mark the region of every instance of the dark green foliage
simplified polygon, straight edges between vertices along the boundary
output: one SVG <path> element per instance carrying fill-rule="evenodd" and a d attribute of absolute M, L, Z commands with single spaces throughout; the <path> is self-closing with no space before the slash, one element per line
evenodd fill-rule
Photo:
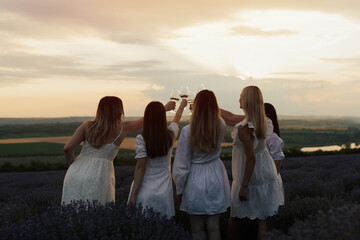
<path fill-rule="evenodd" d="M 304 129 L 281 129 L 281 137 L 285 144 L 286 148 L 293 147 L 304 147 L 317 146 L 340 145 L 346 144 L 348 147 L 350 143 L 360 143 L 360 138 L 358 137 L 360 134 L 360 128 L 348 127 L 349 128 L 339 130 L 337 129 Z"/>
<path fill-rule="evenodd" d="M 47 123 L 41 124 L 19 125 L 0 125 L 0 139 L 15 138 L 24 138 L 43 137 L 66 136 L 71 136 L 75 131 L 82 123 L 77 122 L 72 123 Z"/>
<path fill-rule="evenodd" d="M 47 156 L 64 155 L 64 144 L 55 143 L 41 142 L 37 142 L 33 143 L 20 143 L 4 144 L 0 144 L 0 157 L 7 157 L 32 156 Z M 80 150 L 81 150 L 81 146 L 80 146 L 75 150 L 75 154 L 79 154 Z"/>

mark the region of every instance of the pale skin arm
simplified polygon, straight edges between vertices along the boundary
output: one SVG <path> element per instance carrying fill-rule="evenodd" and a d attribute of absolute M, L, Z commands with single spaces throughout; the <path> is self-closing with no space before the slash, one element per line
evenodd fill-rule
<path fill-rule="evenodd" d="M 253 136 L 252 134 L 253 130 L 248 128 L 246 126 L 242 127 L 238 127 L 238 136 L 240 140 L 243 144 L 246 158 L 244 174 L 242 181 L 240 190 L 238 194 L 240 201 L 246 201 L 247 199 L 247 188 L 251 177 L 253 173 L 256 161 L 255 152 L 253 146 L 252 139 L 253 141 Z"/>
<path fill-rule="evenodd" d="M 221 113 L 221 117 L 223 118 L 227 125 L 234 126 L 238 123 L 242 121 L 245 117 L 245 115 L 238 115 L 234 114 L 229 111 L 222 109 L 220 109 Z"/>
<path fill-rule="evenodd" d="M 172 122 L 176 123 L 177 124 L 178 124 L 180 120 L 183 113 L 183 111 L 187 104 L 187 100 L 185 99 L 184 98 L 181 102 L 179 107 L 176 113 Z"/>
<path fill-rule="evenodd" d="M 124 122 L 123 132 L 124 136 L 117 139 L 114 143 L 115 145 L 120 146 L 120 145 L 123 140 L 128 134 L 137 130 L 143 127 L 143 123 L 144 119 L 143 117 L 135 120 L 129 121 Z"/>
<path fill-rule="evenodd" d="M 132 203 L 132 205 L 136 204 L 136 200 L 143 178 L 145 174 L 146 168 L 146 158 L 140 158 L 138 159 L 137 160 L 137 164 L 135 168 L 134 177 L 134 182 L 130 197 L 128 204 L 131 205 Z"/>
<path fill-rule="evenodd" d="M 276 160 L 274 161 L 276 166 L 277 172 L 278 175 L 280 173 L 281 163 L 282 165 L 282 160 Z"/>
<path fill-rule="evenodd" d="M 64 147 L 64 153 L 68 163 L 68 165 L 71 165 L 74 161 L 75 160 L 74 153 L 75 148 L 81 144 L 85 139 L 85 132 L 87 124 L 88 123 L 83 123 L 82 125 L 78 127 L 74 133 L 67 142 Z"/>

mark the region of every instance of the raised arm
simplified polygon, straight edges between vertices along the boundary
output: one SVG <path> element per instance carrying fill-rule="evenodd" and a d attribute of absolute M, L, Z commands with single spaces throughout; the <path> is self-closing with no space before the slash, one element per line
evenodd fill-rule
<path fill-rule="evenodd" d="M 179 107 L 176 113 L 172 122 L 176 123 L 177 124 L 178 124 L 180 120 L 183 113 L 183 111 L 187 104 L 187 100 L 185 99 L 184 98 L 181 102 Z"/>
<path fill-rule="evenodd" d="M 225 120 L 226 124 L 232 126 L 236 126 L 234 125 L 242 121 L 245 117 L 245 115 L 237 115 L 230 112 L 226 110 L 222 109 L 220 109 L 221 113 L 221 117 Z"/>
<path fill-rule="evenodd" d="M 76 147 L 80 145 L 80 143 L 84 141 L 85 139 L 85 132 L 87 124 L 88 123 L 83 123 L 82 125 L 78 127 L 74 133 L 67 142 L 64 147 L 64 153 L 66 158 L 69 165 L 71 165 L 75 158 L 74 155 L 74 151 Z"/>
<path fill-rule="evenodd" d="M 242 127 L 238 127 L 238 136 L 240 140 L 243 144 L 246 157 L 245 168 L 240 190 L 238 194 L 240 201 L 246 201 L 247 199 L 247 188 L 250 181 L 250 179 L 253 173 L 256 161 L 255 151 L 253 145 L 253 134 L 252 136 L 253 129 L 250 129 L 246 126 Z"/>
<path fill-rule="evenodd" d="M 135 131 L 143 127 L 143 121 L 144 121 L 143 117 L 140 118 L 135 120 L 129 121 L 124 122 L 124 130 L 123 130 L 126 134 L 126 136 L 130 133 Z"/>

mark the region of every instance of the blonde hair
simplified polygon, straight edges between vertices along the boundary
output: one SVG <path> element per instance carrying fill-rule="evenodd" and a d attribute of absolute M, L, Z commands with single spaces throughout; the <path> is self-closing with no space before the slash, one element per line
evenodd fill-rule
<path fill-rule="evenodd" d="M 263 97 L 260 89 L 256 86 L 248 86 L 243 89 L 243 90 L 241 94 L 242 103 L 242 107 L 249 122 L 252 122 L 255 128 L 255 133 L 258 139 L 259 138 L 266 139 L 266 132 L 267 124 L 264 105 Z"/>
<path fill-rule="evenodd" d="M 222 133 L 220 123 L 220 112 L 217 101 L 215 95 L 212 91 L 206 90 L 201 90 L 196 96 L 194 102 L 193 110 L 190 121 L 190 142 L 195 149 L 205 152 L 211 152 L 216 150 L 218 144 L 219 138 Z"/>
<path fill-rule="evenodd" d="M 117 97 L 111 96 L 107 96 L 102 98 L 99 102 L 97 111 L 95 119 L 91 121 L 89 121 L 86 130 L 85 138 L 93 147 L 98 148 L 105 144 L 109 137 L 114 134 L 118 126 L 118 124 L 122 122 L 122 117 L 124 114 L 123 105 L 121 99 Z"/>

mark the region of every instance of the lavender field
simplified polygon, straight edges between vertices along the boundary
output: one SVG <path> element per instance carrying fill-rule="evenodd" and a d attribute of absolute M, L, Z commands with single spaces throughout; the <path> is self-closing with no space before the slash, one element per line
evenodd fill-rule
<path fill-rule="evenodd" d="M 43 239 L 46 235 L 48 239 L 189 239 L 189 225 L 186 214 L 178 211 L 174 220 L 167 220 L 155 213 L 151 209 L 144 212 L 137 208 L 127 208 L 125 204 L 133 177 L 134 166 L 116 167 L 116 203 L 101 208 L 94 203 L 84 203 L 76 206 L 60 207 L 63 178 L 66 171 L 56 171 L 5 173 L 0 173 L 0 239 Z M 342 155 L 309 157 L 287 158 L 284 162 L 281 172 L 285 188 L 286 200 L 285 206 L 281 207 L 278 214 L 268 220 L 269 229 L 266 239 L 360 239 L 360 154 L 353 155 Z M 229 211 L 221 216 L 221 230 L 223 239 L 226 239 L 226 232 Z M 231 180 L 231 161 L 225 161 L 228 172 Z M 176 209 L 180 205 L 176 201 Z"/>

